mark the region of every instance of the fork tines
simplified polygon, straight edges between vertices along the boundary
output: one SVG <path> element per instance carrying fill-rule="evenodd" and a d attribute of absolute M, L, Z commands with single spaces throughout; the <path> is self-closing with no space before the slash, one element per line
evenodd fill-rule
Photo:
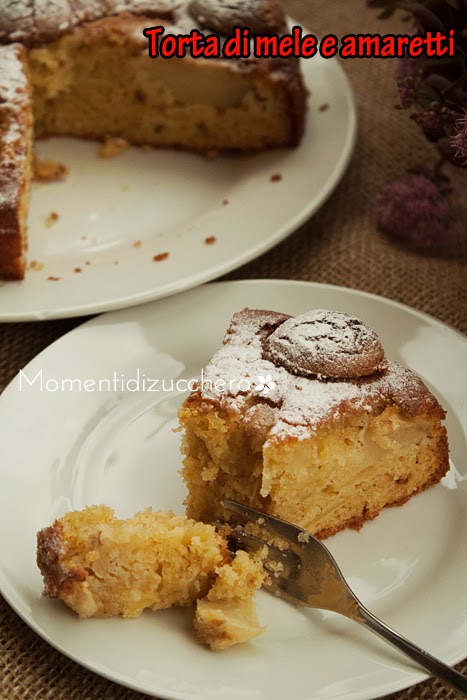
<path fill-rule="evenodd" d="M 308 532 L 299 527 L 275 517 L 261 512 L 239 503 L 225 499 L 221 503 L 225 509 L 240 516 L 244 520 L 248 522 L 255 522 L 262 528 L 274 535 L 284 538 L 293 550 L 295 544 L 308 541 L 311 536 Z"/>

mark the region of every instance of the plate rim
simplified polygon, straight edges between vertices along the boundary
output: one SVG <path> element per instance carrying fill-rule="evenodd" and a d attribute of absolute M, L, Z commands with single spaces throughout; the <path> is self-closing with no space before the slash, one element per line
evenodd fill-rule
<path fill-rule="evenodd" d="M 331 175 L 324 184 L 313 206 L 306 206 L 270 236 L 260 241 L 256 246 L 249 248 L 224 262 L 216 264 L 210 268 L 171 282 L 165 285 L 157 291 L 157 286 L 143 291 L 105 301 L 82 304 L 69 304 L 65 306 L 59 306 L 52 310 L 43 312 L 37 309 L 30 311 L 0 311 L 0 322 L 23 322 L 71 318 L 97 314 L 130 307 L 164 298 L 189 290 L 227 274 L 259 257 L 269 251 L 295 232 L 327 202 L 346 173 L 355 148 L 358 130 L 358 114 L 354 90 L 341 61 L 335 57 L 325 62 L 331 64 L 342 82 L 342 94 L 347 106 L 347 127 L 344 144 L 340 154 L 336 161 Z M 307 111 L 308 119 L 310 115 L 310 104 Z M 4 282 L 4 284 L 14 284 L 15 282 Z M 300 59 L 302 66 L 304 59 Z"/>
<path fill-rule="evenodd" d="M 215 295 L 215 287 L 279 286 L 302 287 L 310 289 L 316 288 L 348 294 L 397 308 L 418 318 L 431 326 L 453 333 L 456 338 L 462 341 L 467 351 L 467 339 L 461 332 L 432 315 L 399 301 L 367 291 L 338 285 L 302 280 L 295 280 L 268 278 L 254 278 L 256 279 L 218 281 L 185 291 L 184 294 L 191 294 L 203 288 L 213 288 L 211 293 Z M 102 669 L 97 670 L 97 664 L 87 661 L 56 643 L 41 627 L 16 605 L 15 599 L 21 600 L 20 596 L 0 574 L 0 593 L 6 602 L 29 628 L 57 651 L 81 666 L 106 679 L 138 692 L 151 696 L 155 692 L 142 690 L 140 686 L 117 673 L 109 673 Z M 359 690 L 346 695 L 346 700 L 376 700 L 390 693 L 399 692 L 433 677 L 422 671 L 415 671 L 406 679 L 395 680 L 385 687 L 384 695 L 375 694 L 370 688 L 363 692 Z M 101 318 L 107 318 L 110 313 L 104 313 L 86 320 L 48 345 L 22 368 L 26 371 L 31 361 L 35 361 L 68 336 L 76 333 L 85 327 L 99 324 Z M 157 696 L 164 700 L 186 700 L 192 696 L 191 692 L 165 691 L 157 691 Z M 448 656 L 447 664 L 454 666 L 466 658 L 465 652 Z M 157 307 L 157 299 L 146 304 L 136 306 L 129 312 L 139 314 L 139 310 L 153 305 Z M 20 374 L 18 373 L 11 380 L 0 395 L 0 402 Z M 118 315 L 129 311 L 128 307 L 112 310 L 109 315 Z"/>

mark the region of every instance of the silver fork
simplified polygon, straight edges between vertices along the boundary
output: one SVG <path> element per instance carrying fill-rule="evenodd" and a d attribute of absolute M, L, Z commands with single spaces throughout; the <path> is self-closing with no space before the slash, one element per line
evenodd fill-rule
<path fill-rule="evenodd" d="M 284 551 L 238 529 L 234 529 L 230 537 L 233 543 L 249 551 L 258 551 L 268 547 L 264 565 L 270 574 L 265 587 L 282 598 L 297 605 L 328 610 L 341 614 L 359 623 L 404 653 L 431 674 L 438 677 L 467 698 L 467 677 L 431 655 L 399 634 L 377 618 L 365 608 L 348 586 L 335 560 L 325 545 L 304 530 L 290 523 L 232 501 L 226 500 L 221 502 L 225 509 L 237 515 L 245 522 L 255 522 L 267 532 L 280 537 L 287 542 L 288 549 Z"/>

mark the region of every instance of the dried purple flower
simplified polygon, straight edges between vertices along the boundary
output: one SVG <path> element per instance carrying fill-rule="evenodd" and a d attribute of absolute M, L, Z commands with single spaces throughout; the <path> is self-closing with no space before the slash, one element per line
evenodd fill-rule
<path fill-rule="evenodd" d="M 396 65 L 396 76 L 401 105 L 405 109 L 410 108 L 412 119 L 417 123 L 428 140 L 435 143 L 439 152 L 446 160 L 459 167 L 467 167 L 467 137 L 465 124 L 467 107 L 467 0 L 367 0 L 368 7 L 378 9 L 380 18 L 388 18 L 398 11 L 403 11 L 403 19 L 410 23 L 412 32 L 422 37 L 429 31 L 445 33 L 452 28 L 456 38 L 454 55 L 439 57 L 435 56 L 405 57 L 399 60 Z M 459 113 L 464 115 L 459 125 Z"/>
<path fill-rule="evenodd" d="M 413 119 L 421 129 L 428 140 L 434 142 L 443 137 L 445 133 L 443 126 L 442 114 L 438 111 L 432 110 L 426 110 L 428 111 L 416 113 L 412 115 Z"/>
<path fill-rule="evenodd" d="M 416 95 L 417 89 L 420 84 L 422 73 L 421 67 L 417 61 L 409 58 L 405 58 L 397 60 L 395 72 L 401 107 L 407 109 L 412 106 L 416 99 Z"/>
<path fill-rule="evenodd" d="M 464 159 L 462 165 L 467 165 L 467 110 L 465 110 L 463 116 L 456 121 L 457 133 L 452 137 L 451 142 L 452 148 L 456 149 L 455 157 L 458 159 Z"/>
<path fill-rule="evenodd" d="M 415 100 L 415 84 L 412 78 L 406 78 L 406 79 L 398 81 L 398 90 L 400 102 L 403 109 L 407 109 L 412 106 Z"/>
<path fill-rule="evenodd" d="M 466 226 L 452 213 L 450 200 L 444 189 L 443 193 L 435 182 L 424 175 L 412 174 L 384 186 L 376 198 L 377 224 L 382 231 L 403 240 L 414 248 L 428 252 L 454 253 L 466 235 Z"/>

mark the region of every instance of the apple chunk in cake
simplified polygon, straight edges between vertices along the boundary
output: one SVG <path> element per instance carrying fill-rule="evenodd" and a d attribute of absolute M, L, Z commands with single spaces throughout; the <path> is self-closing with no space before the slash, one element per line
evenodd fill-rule
<path fill-rule="evenodd" d="M 183 429 L 184 477 L 189 493 L 186 502 L 188 516 L 207 521 L 227 517 L 220 505 L 222 498 L 232 499 L 293 522 L 319 537 L 327 537 L 346 527 L 359 528 L 367 520 L 375 518 L 384 506 L 400 505 L 420 491 L 438 482 L 449 469 L 447 437 L 442 421 L 446 413 L 420 379 L 400 365 L 387 361 L 377 335 L 352 316 L 318 310 L 294 318 L 270 311 L 245 310 L 235 315 L 221 347 L 203 372 L 203 382 L 190 394 L 179 413 Z M 258 391 L 259 377 L 270 374 L 275 384 L 268 393 Z M 224 380 L 226 388 L 218 392 L 219 380 Z"/>

